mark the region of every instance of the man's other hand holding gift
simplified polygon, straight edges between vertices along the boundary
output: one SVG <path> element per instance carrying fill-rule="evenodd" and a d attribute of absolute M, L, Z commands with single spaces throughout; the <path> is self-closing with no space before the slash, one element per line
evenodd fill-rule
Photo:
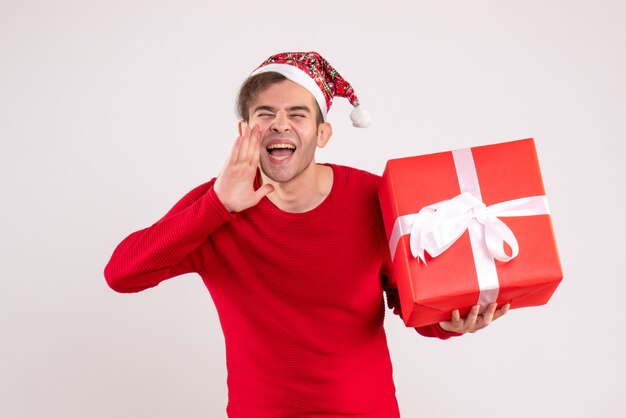
<path fill-rule="evenodd" d="M 462 334 L 467 333 L 473 333 L 486 327 L 494 321 L 507 313 L 511 304 L 507 304 L 498 309 L 497 308 L 497 303 L 491 303 L 483 314 L 479 314 L 480 305 L 473 306 L 465 318 L 461 318 L 458 309 L 453 311 L 451 317 L 451 321 L 443 321 L 438 324 L 446 331 L 458 333 Z"/>

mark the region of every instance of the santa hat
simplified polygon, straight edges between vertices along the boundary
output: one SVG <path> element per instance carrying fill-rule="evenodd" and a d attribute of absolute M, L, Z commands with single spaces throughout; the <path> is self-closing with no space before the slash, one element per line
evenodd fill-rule
<path fill-rule="evenodd" d="M 354 127 L 368 127 L 370 120 L 369 113 L 361 107 L 352 87 L 318 52 L 287 52 L 274 55 L 265 60 L 257 69 L 252 72 L 251 76 L 267 72 L 277 72 L 294 82 L 302 86 L 312 93 L 318 104 L 325 120 L 335 96 L 347 98 L 354 108 L 350 115 Z"/>

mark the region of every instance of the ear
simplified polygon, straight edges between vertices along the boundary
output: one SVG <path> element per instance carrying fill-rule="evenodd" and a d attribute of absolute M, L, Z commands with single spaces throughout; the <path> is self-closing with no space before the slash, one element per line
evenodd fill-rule
<path fill-rule="evenodd" d="M 238 123 L 238 130 L 239 136 L 242 136 L 248 126 L 248 123 L 243 120 L 240 120 Z"/>
<path fill-rule="evenodd" d="M 330 139 L 332 135 L 332 127 L 330 123 L 324 122 L 318 126 L 317 147 L 324 148 Z"/>

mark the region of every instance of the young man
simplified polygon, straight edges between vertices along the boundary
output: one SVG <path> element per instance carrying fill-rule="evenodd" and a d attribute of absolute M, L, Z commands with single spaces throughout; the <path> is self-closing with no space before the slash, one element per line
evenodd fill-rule
<path fill-rule="evenodd" d="M 121 292 L 136 292 L 155 286 L 163 280 L 185 273 L 196 272 L 202 277 L 216 305 L 225 337 L 228 375 L 229 400 L 227 410 L 229 417 L 340 417 L 387 418 L 399 416 L 383 322 L 384 314 L 383 290 L 387 290 L 389 306 L 399 311 L 397 294 L 386 286 L 391 260 L 377 200 L 378 176 L 352 168 L 315 162 L 315 150 L 328 144 L 333 129 L 325 119 L 334 96 L 347 97 L 356 109 L 352 114 L 355 125 L 367 125 L 367 119 L 350 85 L 317 53 L 285 53 L 270 57 L 246 80 L 239 94 L 239 135 L 218 177 L 186 194 L 158 223 L 130 235 L 117 248 L 104 272 L 110 287 Z M 444 339 L 482 328 L 508 311 L 506 306 L 497 311 L 494 303 L 480 316 L 476 305 L 464 320 L 454 311 L 451 320 L 416 330 L 422 334 Z"/>

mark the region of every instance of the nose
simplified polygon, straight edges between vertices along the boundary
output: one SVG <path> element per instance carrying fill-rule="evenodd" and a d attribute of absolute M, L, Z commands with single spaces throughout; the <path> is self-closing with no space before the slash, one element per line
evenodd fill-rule
<path fill-rule="evenodd" d="M 278 111 L 272 121 L 270 128 L 273 132 L 285 132 L 290 130 L 289 119 L 285 111 Z"/>

